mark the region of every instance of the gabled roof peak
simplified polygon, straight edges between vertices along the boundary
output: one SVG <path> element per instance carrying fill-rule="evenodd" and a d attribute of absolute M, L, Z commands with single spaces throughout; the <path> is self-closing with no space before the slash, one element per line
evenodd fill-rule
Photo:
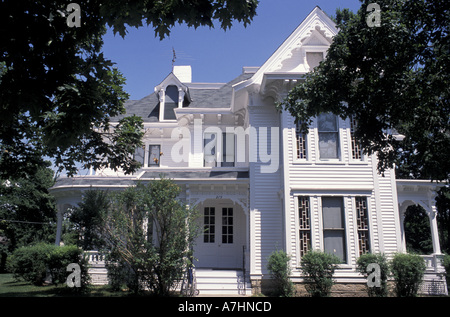
<path fill-rule="evenodd" d="M 168 86 L 173 85 L 183 89 L 183 91 L 187 91 L 188 87 L 186 84 L 182 83 L 180 79 L 173 73 L 175 72 L 171 72 L 160 84 L 155 87 L 154 91 L 157 92 L 161 91 L 162 89 L 165 90 Z"/>
<path fill-rule="evenodd" d="M 254 83 L 261 84 L 264 74 L 274 72 L 299 72 L 298 64 L 304 63 L 305 53 L 300 52 L 304 47 L 308 45 L 312 48 L 316 48 L 320 51 L 324 51 L 331 43 L 332 39 L 338 32 L 336 25 L 331 19 L 319 6 L 315 7 L 300 24 L 267 60 L 251 78 L 247 82 L 240 85 L 235 89 L 246 87 Z"/>

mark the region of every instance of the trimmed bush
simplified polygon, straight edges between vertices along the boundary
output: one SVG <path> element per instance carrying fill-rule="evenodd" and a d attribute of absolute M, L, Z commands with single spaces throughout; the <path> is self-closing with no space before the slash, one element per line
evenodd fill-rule
<path fill-rule="evenodd" d="M 376 254 L 368 253 L 360 256 L 357 261 L 357 270 L 367 278 L 368 278 L 371 272 L 367 272 L 368 265 L 374 263 L 379 265 L 380 269 L 380 287 L 372 286 L 368 286 L 367 289 L 369 297 L 384 297 L 388 295 L 387 282 L 388 277 L 389 273 L 389 265 L 387 260 L 384 254 Z"/>
<path fill-rule="evenodd" d="M 301 259 L 301 268 L 305 276 L 305 282 L 307 283 L 305 287 L 309 294 L 314 297 L 322 297 L 329 296 L 332 287 L 334 283 L 333 275 L 338 265 L 342 262 L 337 256 L 320 251 L 313 251 L 309 250 Z"/>
<path fill-rule="evenodd" d="M 424 259 L 420 256 L 415 254 L 407 254 L 397 253 L 393 258 L 391 262 L 391 271 L 394 278 L 396 296 L 401 297 L 414 297 L 416 296 L 424 275 L 426 267 Z"/>
<path fill-rule="evenodd" d="M 15 279 L 22 279 L 35 285 L 41 285 L 43 284 L 47 274 L 47 265 L 50 252 L 51 253 L 54 246 L 49 244 L 39 243 L 34 245 L 21 247 L 15 250 L 9 258 L 8 261 L 8 269 L 13 275 Z"/>
<path fill-rule="evenodd" d="M 80 287 L 76 287 L 70 288 L 75 292 L 85 292 L 89 284 L 89 276 L 87 272 L 87 260 L 83 258 L 81 249 L 74 245 L 62 246 L 56 246 L 52 244 L 40 243 L 34 245 L 22 247 L 14 251 L 8 262 L 8 269 L 12 272 L 15 279 L 22 279 L 35 285 L 43 285 L 48 274 L 50 274 L 53 284 L 61 284 L 65 283 L 68 277 L 72 273 L 66 269 L 70 263 L 75 263 L 79 265 L 81 270 L 80 274 L 81 280 Z"/>
<path fill-rule="evenodd" d="M 65 246 L 55 246 L 52 250 L 48 257 L 47 266 L 50 272 L 52 279 L 52 283 L 56 285 L 66 283 L 68 277 L 71 272 L 66 270 L 70 263 L 76 263 L 80 265 L 81 275 L 81 284 L 80 288 L 85 289 L 89 283 L 89 276 L 87 272 L 87 260 L 83 256 L 83 251 L 75 245 L 69 245 Z M 79 287 L 73 287 L 74 291 L 78 291 Z"/>
<path fill-rule="evenodd" d="M 274 295 L 282 297 L 288 297 L 293 296 L 294 290 L 293 284 L 290 279 L 291 271 L 289 261 L 290 263 L 290 257 L 284 250 L 279 250 L 272 253 L 269 258 L 267 267 L 271 274 L 275 284 L 275 293 Z"/>

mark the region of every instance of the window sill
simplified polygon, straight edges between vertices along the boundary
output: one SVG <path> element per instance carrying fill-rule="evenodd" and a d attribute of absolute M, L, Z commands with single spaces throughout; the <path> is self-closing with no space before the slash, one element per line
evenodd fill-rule
<path fill-rule="evenodd" d="M 292 165 L 346 165 L 346 162 L 340 161 L 316 161 L 300 160 L 296 160 L 292 162 Z"/>
<path fill-rule="evenodd" d="M 315 161 L 303 159 L 296 159 L 292 161 L 293 166 L 294 165 L 367 165 L 371 164 L 367 161 L 353 161 L 347 162 L 339 160 L 321 160 Z"/>
<path fill-rule="evenodd" d="M 338 270 L 344 270 L 353 269 L 352 265 L 345 263 L 341 263 L 343 264 L 338 264 L 337 267 Z"/>
<path fill-rule="evenodd" d="M 343 264 L 338 264 L 336 269 L 339 270 L 353 270 L 353 269 L 352 265 L 345 263 L 341 263 Z M 297 265 L 296 269 L 300 271 L 301 271 L 301 266 Z"/>
<path fill-rule="evenodd" d="M 294 164 L 312 164 L 315 162 L 305 159 L 295 159 L 291 162 Z"/>
<path fill-rule="evenodd" d="M 163 123 L 176 123 L 177 121 L 177 119 L 162 119 L 158 122 Z"/>
<path fill-rule="evenodd" d="M 327 164 L 346 163 L 340 159 L 319 159 L 315 162 L 319 164 Z"/>
<path fill-rule="evenodd" d="M 351 160 L 349 163 L 349 165 L 368 165 L 369 163 L 368 161 L 364 160 Z"/>

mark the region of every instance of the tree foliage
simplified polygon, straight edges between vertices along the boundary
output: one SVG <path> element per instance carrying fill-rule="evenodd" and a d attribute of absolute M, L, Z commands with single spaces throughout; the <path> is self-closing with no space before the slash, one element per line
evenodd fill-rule
<path fill-rule="evenodd" d="M 197 215 L 195 211 L 188 208 L 177 197 L 180 190 L 178 186 L 169 179 L 162 178 L 151 182 L 147 185 L 139 183 L 135 187 L 131 187 L 122 192 L 113 195 L 108 211 L 104 217 L 105 239 L 105 247 L 108 254 L 108 269 L 114 283 L 119 286 L 122 281 L 135 293 L 148 289 L 157 295 L 166 296 L 173 290 L 178 280 L 182 277 L 183 271 L 192 254 L 193 243 L 198 233 Z"/>
<path fill-rule="evenodd" d="M 109 26 L 113 27 L 114 32 L 119 33 L 122 37 L 126 35 L 127 31 L 126 25 L 133 27 L 141 27 L 144 23 L 155 30 L 155 35 L 162 39 L 169 35 L 171 30 L 177 23 L 196 28 L 202 26 L 214 27 L 214 21 L 218 20 L 220 27 L 225 30 L 231 28 L 235 19 L 247 26 L 256 14 L 256 10 L 259 0 L 207 0 L 185 1 L 180 0 L 162 1 L 139 1 L 113 0 L 103 4 L 101 8 L 101 13 Z"/>
<path fill-rule="evenodd" d="M 397 297 L 416 297 L 419 290 L 419 287 L 422 282 L 426 268 L 425 261 L 421 256 L 414 254 L 407 254 L 397 253 L 393 258 L 390 264 L 392 273 L 394 278 L 395 293 Z"/>
<path fill-rule="evenodd" d="M 34 242 L 42 241 L 47 242 L 54 241 L 54 237 L 56 226 L 56 209 L 54 199 L 48 192 L 48 188 L 53 185 L 53 171 L 47 167 L 40 167 L 34 169 L 30 168 L 28 173 L 19 178 L 9 179 L 0 179 L 0 237 L 7 240 L 4 244 L 0 244 L 0 271 L 3 269 L 6 256 L 19 247 L 28 245 Z"/>
<path fill-rule="evenodd" d="M 290 263 L 291 257 L 283 250 L 279 250 L 272 252 L 268 260 L 267 268 L 271 274 L 274 282 L 275 292 L 276 295 L 282 297 L 291 297 L 294 293 L 294 287 L 293 283 L 290 279 L 291 272 Z"/>
<path fill-rule="evenodd" d="M 377 153 L 379 171 L 381 172 L 397 163 L 405 168 L 401 171 L 411 177 L 430 178 L 434 180 L 449 180 L 450 162 L 450 133 L 449 128 L 450 108 L 449 104 L 450 94 L 450 39 L 449 34 L 450 14 L 448 4 L 442 0 L 384 0 L 376 1 L 380 6 L 381 25 L 377 27 L 369 27 L 367 23 L 368 13 L 366 9 L 371 0 L 364 0 L 357 14 L 339 11 L 336 17 L 339 33 L 335 36 L 327 54 L 327 58 L 312 72 L 306 75 L 304 82 L 295 87 L 281 103 L 279 107 L 288 111 L 302 124 L 302 129 L 306 132 L 312 118 L 323 112 L 332 112 L 344 118 L 353 117 L 359 122 L 355 132 L 366 154 Z M 403 142 L 394 137 L 397 132 L 404 136 Z"/>
<path fill-rule="evenodd" d="M 387 282 L 390 272 L 388 260 L 384 254 L 379 254 L 367 253 L 360 256 L 357 261 L 357 269 L 365 278 L 369 278 L 370 272 L 367 271 L 370 264 L 378 264 L 380 271 L 379 282 L 379 286 L 368 286 L 367 289 L 369 297 L 384 297 L 388 295 L 388 291 Z M 372 280 L 375 284 L 377 281 Z"/>
<path fill-rule="evenodd" d="M 102 220 L 109 207 L 109 197 L 108 192 L 100 190 L 89 190 L 84 193 L 82 201 L 72 211 L 70 215 L 70 222 L 72 225 L 71 231 L 75 233 L 77 237 L 76 236 L 77 245 L 84 250 L 97 250 L 102 247 L 103 240 L 102 236 L 103 226 Z"/>
<path fill-rule="evenodd" d="M 334 273 L 341 261 L 338 257 L 333 254 L 331 254 L 317 250 L 310 250 L 301 258 L 301 269 L 304 275 L 306 285 L 306 289 L 311 296 L 316 297 L 324 297 L 329 296 L 331 289 L 335 282 L 334 283 L 333 277 Z"/>
<path fill-rule="evenodd" d="M 420 254 L 424 254 L 424 255 L 433 253 L 433 250 L 429 217 L 426 212 L 424 208 L 419 205 L 411 205 L 406 209 L 404 221 L 404 226 L 406 243 L 406 247 L 409 252 Z"/>
<path fill-rule="evenodd" d="M 439 232 L 440 242 L 442 252 L 447 253 L 445 254 L 450 254 L 450 186 L 445 186 L 440 189 L 436 198 L 436 206 L 438 211 L 437 216 L 437 220 Z"/>
<path fill-rule="evenodd" d="M 27 166 L 23 162 L 44 165 L 42 156 L 53 158 L 56 164 L 70 175 L 77 173 L 76 162 L 82 162 L 84 168 L 109 166 L 114 169 L 122 168 L 127 174 L 135 171 L 140 165 L 130 156 L 140 144 L 142 136 L 142 120 L 135 117 L 122 119 L 118 128 L 111 132 L 111 118 L 125 113 L 124 102 L 129 98 L 123 87 L 125 80 L 121 74 L 102 53 L 103 37 L 108 26 L 123 37 L 126 33 L 126 26 L 139 27 L 145 23 L 155 28 L 155 34 L 162 39 L 170 33 L 170 29 L 177 23 L 184 23 L 193 27 L 204 25 L 212 27 L 217 19 L 220 23 L 220 27 L 226 29 L 236 20 L 247 25 L 255 14 L 257 1 L 233 0 L 165 1 L 133 1 L 123 0 L 103 1 L 97 0 L 76 2 L 80 5 L 80 27 L 70 27 L 67 22 L 73 12 L 68 5 L 71 1 L 53 0 L 37 1 L 25 0 L 21 1 L 7 0 L 0 3 L 0 172 L 4 179 L 23 175 Z"/>

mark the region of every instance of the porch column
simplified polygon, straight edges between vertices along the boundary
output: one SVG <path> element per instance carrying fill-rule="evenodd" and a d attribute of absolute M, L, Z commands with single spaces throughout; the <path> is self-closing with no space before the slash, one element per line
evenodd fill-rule
<path fill-rule="evenodd" d="M 434 204 L 430 203 L 431 208 L 430 209 L 429 213 L 430 225 L 432 240 L 433 250 L 433 254 L 441 254 L 438 229 L 436 216 L 437 214 L 436 206 Z"/>

